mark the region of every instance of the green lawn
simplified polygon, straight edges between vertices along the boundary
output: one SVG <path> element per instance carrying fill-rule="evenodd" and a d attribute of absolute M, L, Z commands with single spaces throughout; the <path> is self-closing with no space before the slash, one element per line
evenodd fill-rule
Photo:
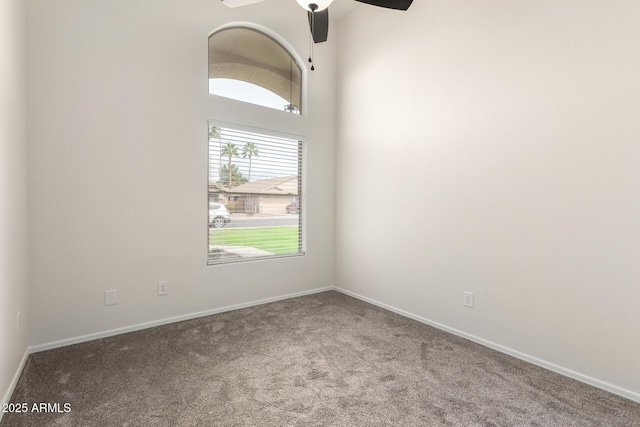
<path fill-rule="evenodd" d="M 245 246 L 263 250 L 277 254 L 294 253 L 298 252 L 298 226 L 279 226 L 275 227 L 234 228 L 210 229 L 209 234 L 209 245 L 217 245 Z"/>

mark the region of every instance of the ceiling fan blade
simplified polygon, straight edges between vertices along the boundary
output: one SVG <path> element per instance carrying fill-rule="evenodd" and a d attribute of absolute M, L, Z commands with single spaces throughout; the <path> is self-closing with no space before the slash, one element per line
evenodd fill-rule
<path fill-rule="evenodd" d="M 386 8 L 406 11 L 411 5 L 413 0 L 355 0 L 362 3 L 364 3 L 375 6 Z"/>
<path fill-rule="evenodd" d="M 313 37 L 314 43 L 319 43 L 327 41 L 328 34 L 329 20 L 328 9 L 324 9 L 324 10 L 312 13 L 313 12 L 308 12 L 308 16 L 310 28 Z"/>
<path fill-rule="evenodd" d="M 263 1 L 264 0 L 222 0 L 222 3 L 226 6 L 230 8 L 232 8 L 249 5 Z"/>

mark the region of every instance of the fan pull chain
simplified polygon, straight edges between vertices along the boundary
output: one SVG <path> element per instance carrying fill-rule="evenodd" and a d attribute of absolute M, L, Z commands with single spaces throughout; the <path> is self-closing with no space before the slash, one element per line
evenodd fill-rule
<path fill-rule="evenodd" d="M 313 61 L 313 42 L 311 42 L 311 46 L 310 51 L 309 61 L 311 64 L 311 71 L 314 71 L 315 69 L 315 67 Z"/>
<path fill-rule="evenodd" d="M 317 5 L 313 3 L 309 5 L 311 9 L 311 24 L 310 45 L 310 49 L 309 62 L 311 65 L 311 71 L 314 71 L 315 69 L 313 62 L 313 49 L 315 42 L 314 44 L 313 36 L 315 33 L 315 10 L 316 10 L 318 6 Z"/>
<path fill-rule="evenodd" d="M 312 35 L 310 32 L 309 37 L 309 56 L 308 61 L 311 65 L 313 68 L 313 61 L 312 57 L 313 53 L 313 44 Z"/>

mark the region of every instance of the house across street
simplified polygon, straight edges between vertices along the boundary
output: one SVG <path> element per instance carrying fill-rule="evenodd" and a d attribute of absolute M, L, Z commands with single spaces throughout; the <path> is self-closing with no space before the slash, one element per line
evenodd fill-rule
<path fill-rule="evenodd" d="M 279 214 L 287 214 L 287 206 L 298 200 L 298 176 L 284 176 L 247 182 L 238 186 L 228 189 L 214 183 L 209 183 L 209 189 L 210 201 L 224 203 L 230 213 Z"/>

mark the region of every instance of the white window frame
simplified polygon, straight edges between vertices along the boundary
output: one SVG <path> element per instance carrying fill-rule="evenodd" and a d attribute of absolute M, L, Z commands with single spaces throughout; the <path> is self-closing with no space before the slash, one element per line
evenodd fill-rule
<path fill-rule="evenodd" d="M 308 85 L 308 69 L 306 66 L 307 61 L 300 56 L 292 44 L 286 39 L 279 34 L 267 27 L 253 22 L 245 21 L 234 21 L 222 25 L 216 28 L 207 35 L 207 42 L 212 35 L 225 29 L 238 28 L 245 28 L 257 31 L 273 39 L 284 48 L 300 67 L 302 73 L 301 90 L 301 97 L 300 114 L 292 114 L 295 116 L 306 116 L 308 109 L 307 89 Z M 211 96 L 218 97 L 218 95 L 208 94 Z M 256 105 L 258 104 L 246 103 L 250 105 Z M 290 113 L 285 113 L 290 115 Z"/>
<path fill-rule="evenodd" d="M 209 118 L 207 126 L 207 179 L 206 194 L 207 208 L 206 212 L 207 234 L 207 266 L 213 266 L 241 262 L 272 260 L 277 259 L 306 256 L 306 250 L 307 222 L 306 213 L 307 188 L 306 184 L 307 152 L 307 138 L 302 135 L 298 135 L 273 129 L 267 129 L 254 127 L 242 124 L 227 122 Z M 209 176 L 210 172 L 209 157 L 209 145 L 208 130 L 210 126 L 215 126 L 219 128 L 227 128 L 239 131 L 259 134 L 281 138 L 296 140 L 301 143 L 301 159 L 299 179 L 299 187 L 298 202 L 300 207 L 299 218 L 299 225 L 300 229 L 299 233 L 300 239 L 299 245 L 300 251 L 295 253 L 279 254 L 275 254 L 266 256 L 233 258 L 217 260 L 210 260 L 209 255 L 210 232 L 209 225 Z"/>

